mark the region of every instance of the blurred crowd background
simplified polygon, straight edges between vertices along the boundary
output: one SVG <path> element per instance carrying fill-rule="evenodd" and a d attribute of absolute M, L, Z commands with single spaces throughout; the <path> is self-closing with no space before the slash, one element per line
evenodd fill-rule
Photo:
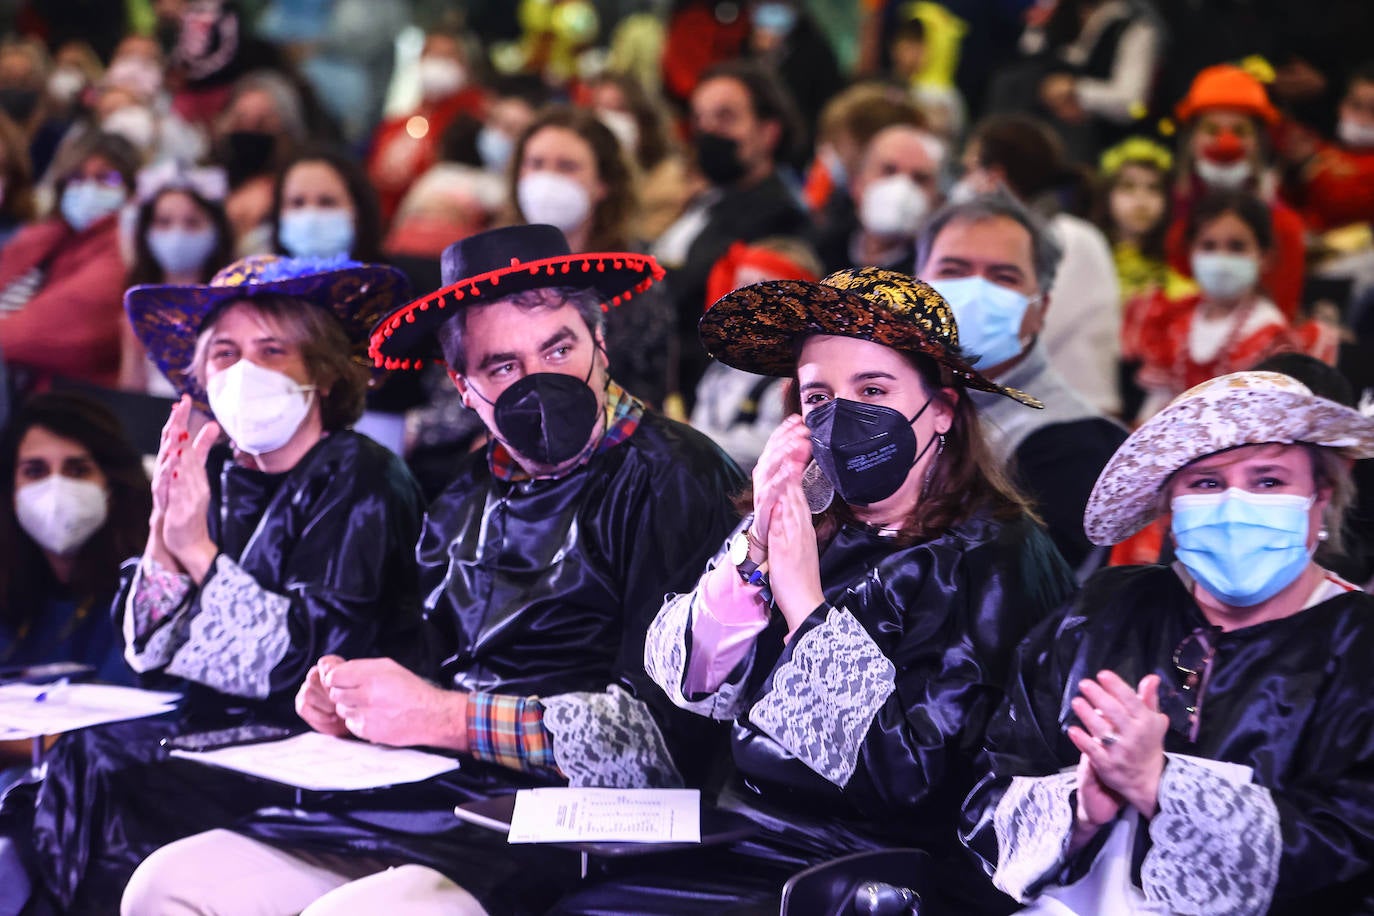
<path fill-rule="evenodd" d="M 1359 0 L 466 0 L 4 0 L 0 15 L 0 351 L 10 403 L 54 386 L 97 390 L 137 427 L 140 403 L 172 393 L 130 335 L 121 304 L 124 289 L 139 283 L 205 283 L 235 258 L 254 253 L 390 262 L 407 272 L 418 294 L 437 288 L 443 247 L 475 231 L 525 221 L 560 227 L 575 251 L 651 251 L 668 270 L 667 281 L 611 314 L 607 342 L 616 379 L 648 401 L 709 431 L 746 467 L 778 419 L 763 382 L 722 375 L 696 340 L 695 321 L 716 297 L 744 283 L 871 265 L 912 271 L 920 228 L 945 202 L 1008 193 L 1044 218 L 1064 248 L 1040 339 L 1051 362 L 1092 405 L 1129 425 L 1204 377 L 1250 366 L 1280 349 L 1303 351 L 1342 368 L 1358 398 L 1374 361 L 1363 355 L 1374 333 L 1374 4 Z M 394 379 L 373 395 L 366 430 L 408 457 L 430 493 L 441 487 L 452 456 L 481 438 L 439 369 Z"/>

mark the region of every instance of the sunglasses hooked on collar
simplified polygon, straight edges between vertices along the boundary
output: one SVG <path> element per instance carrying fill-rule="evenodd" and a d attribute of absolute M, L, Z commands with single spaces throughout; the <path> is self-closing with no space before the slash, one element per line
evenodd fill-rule
<path fill-rule="evenodd" d="M 1170 719 L 1170 728 L 1188 737 L 1189 742 L 1196 742 L 1200 731 L 1202 705 L 1216 652 L 1216 641 L 1222 630 L 1215 626 L 1205 626 L 1196 629 L 1183 638 L 1173 652 L 1173 661 L 1176 671 L 1182 675 L 1182 685 L 1177 687 L 1162 681 L 1160 689 L 1160 708 Z"/>

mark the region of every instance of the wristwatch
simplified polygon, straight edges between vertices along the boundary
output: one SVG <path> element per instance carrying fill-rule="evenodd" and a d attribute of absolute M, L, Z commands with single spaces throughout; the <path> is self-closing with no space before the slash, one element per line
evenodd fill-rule
<path fill-rule="evenodd" d="M 766 577 L 759 564 L 749 557 L 751 543 L 747 530 L 739 533 L 731 540 L 728 550 L 728 554 L 730 561 L 740 576 L 743 582 L 749 585 L 761 585 L 766 581 Z"/>

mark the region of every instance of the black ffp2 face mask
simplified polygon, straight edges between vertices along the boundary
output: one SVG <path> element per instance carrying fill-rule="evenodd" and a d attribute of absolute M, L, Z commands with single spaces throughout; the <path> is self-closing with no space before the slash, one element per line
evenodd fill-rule
<path fill-rule="evenodd" d="M 698 132 L 694 139 L 697 162 L 702 173 L 714 186 L 723 187 L 732 185 L 745 176 L 746 168 L 740 157 L 738 141 L 728 137 L 706 132 Z"/>
<path fill-rule="evenodd" d="M 472 390 L 493 407 L 496 430 L 500 438 L 509 448 L 535 463 L 550 467 L 558 466 L 578 456 L 586 447 L 596 424 L 601 418 L 596 396 L 589 383 L 595 364 L 595 357 L 585 380 L 555 372 L 532 373 L 519 379 L 502 392 L 493 403 L 472 386 Z"/>
<path fill-rule="evenodd" d="M 804 420 L 812 433 L 813 459 L 844 501 L 850 505 L 865 506 L 885 500 L 897 492 L 915 464 L 934 441 L 935 436 L 919 451 L 913 425 L 931 404 L 930 398 L 909 421 L 900 411 L 884 406 L 835 398 L 807 414 Z"/>

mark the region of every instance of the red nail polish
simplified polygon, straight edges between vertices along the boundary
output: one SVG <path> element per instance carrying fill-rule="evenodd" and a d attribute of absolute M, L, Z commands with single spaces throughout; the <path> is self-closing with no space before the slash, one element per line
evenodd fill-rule
<path fill-rule="evenodd" d="M 186 441 L 189 437 L 189 432 L 182 432 L 179 437 L 179 441 Z"/>

